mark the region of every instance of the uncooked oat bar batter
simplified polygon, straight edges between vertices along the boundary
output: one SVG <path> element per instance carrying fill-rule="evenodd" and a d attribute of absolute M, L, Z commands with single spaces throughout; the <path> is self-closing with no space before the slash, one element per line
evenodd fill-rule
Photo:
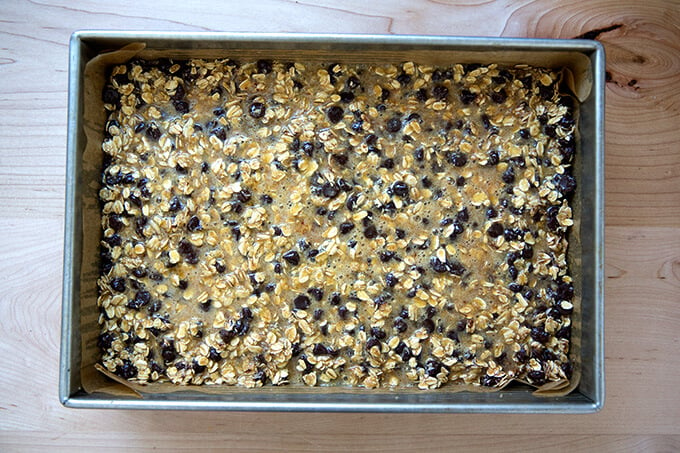
<path fill-rule="evenodd" d="M 252 387 L 287 384 L 433 388 L 461 384 L 498 388 L 516 379 L 538 386 L 571 377 L 569 354 L 574 288 L 566 262 L 566 231 L 573 223 L 568 200 L 576 188 L 570 165 L 575 149 L 575 113 L 572 98 L 560 94 L 560 71 L 523 66 L 504 67 L 470 64 L 435 67 L 408 62 L 398 65 L 361 65 L 194 59 L 187 61 L 133 61 L 113 68 L 102 96 L 109 114 L 103 143 L 101 276 L 99 280 L 102 363 L 110 371 L 137 383 L 224 384 Z"/>

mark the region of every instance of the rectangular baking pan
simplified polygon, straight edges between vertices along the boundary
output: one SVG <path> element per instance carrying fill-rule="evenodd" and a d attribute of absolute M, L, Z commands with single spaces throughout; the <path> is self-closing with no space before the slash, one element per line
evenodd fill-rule
<path fill-rule="evenodd" d="M 600 410 L 604 402 L 604 280 L 604 49 L 597 41 L 569 40 L 370 35 L 312 34 L 191 33 L 147 32 L 79 31 L 71 36 L 69 64 L 69 97 L 63 295 L 59 398 L 66 407 L 82 408 L 271 411 L 399 412 L 518 413 L 588 413 Z M 99 234 L 82 230 L 81 189 L 97 181 L 84 181 L 80 169 L 85 140 L 83 129 L 83 73 L 86 62 L 101 52 L 117 49 L 132 42 L 145 42 L 148 49 L 167 49 L 221 52 L 225 58 L 235 52 L 252 52 L 254 58 L 288 51 L 294 60 L 297 52 L 306 51 L 334 60 L 337 53 L 351 53 L 354 59 L 361 60 L 362 53 L 393 52 L 405 56 L 398 63 L 421 55 L 474 54 L 480 63 L 492 63 L 493 56 L 534 54 L 549 59 L 569 54 L 581 54 L 589 58 L 594 87 L 581 107 L 579 128 L 580 144 L 575 169 L 581 203 L 581 219 L 576 224 L 581 237 L 580 278 L 582 328 L 581 349 L 582 375 L 577 389 L 565 397 L 536 397 L 528 386 L 517 385 L 492 393 L 448 392 L 444 389 L 434 391 L 352 392 L 338 387 L 323 391 L 317 389 L 282 388 L 275 392 L 258 389 L 234 389 L 225 394 L 209 395 L 187 389 L 168 394 L 145 394 L 144 398 L 116 397 L 101 393 L 89 394 L 82 389 L 80 373 L 81 356 L 79 278 L 82 261 L 81 246 L 83 234 Z"/>

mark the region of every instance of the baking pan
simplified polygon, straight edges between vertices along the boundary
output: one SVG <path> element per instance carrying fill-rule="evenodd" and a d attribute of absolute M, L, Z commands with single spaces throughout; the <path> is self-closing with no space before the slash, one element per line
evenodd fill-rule
<path fill-rule="evenodd" d="M 69 100 L 62 327 L 59 397 L 64 406 L 78 408 L 288 411 L 381 412 L 548 413 L 588 413 L 600 410 L 604 402 L 604 287 L 603 283 L 604 237 L 604 49 L 598 42 L 586 40 L 567 40 L 367 35 L 310 34 L 188 33 L 82 31 L 71 36 L 69 63 Z M 82 170 L 82 155 L 85 147 L 83 74 L 86 63 L 99 53 L 117 49 L 134 42 L 144 42 L 149 50 L 175 50 L 178 56 L 211 54 L 226 57 L 238 54 L 240 58 L 287 55 L 292 59 L 302 52 L 327 60 L 336 60 L 339 54 L 349 55 L 354 62 L 369 62 L 372 54 L 394 55 L 397 63 L 410 60 L 517 64 L 526 63 L 567 64 L 576 55 L 586 62 L 592 87 L 581 105 L 578 135 L 581 139 L 573 171 L 578 181 L 576 231 L 580 246 L 569 252 L 577 254 L 576 285 L 581 297 L 581 338 L 580 353 L 581 377 L 577 388 L 565 397 L 537 397 L 528 386 L 512 385 L 500 391 L 487 393 L 447 392 L 445 387 L 435 391 L 404 390 L 392 391 L 353 391 L 339 387 L 325 388 L 232 389 L 220 394 L 200 393 L 185 387 L 169 394 L 144 394 L 143 398 L 85 391 L 81 377 L 82 353 L 80 287 L 83 236 L 99 232 L 83 231 L 81 193 L 97 186 L 98 180 L 88 180 Z"/>

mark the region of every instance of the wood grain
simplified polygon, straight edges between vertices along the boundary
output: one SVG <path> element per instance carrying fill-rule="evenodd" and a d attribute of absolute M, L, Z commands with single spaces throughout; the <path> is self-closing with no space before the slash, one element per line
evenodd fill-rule
<path fill-rule="evenodd" d="M 430 436 L 424 435 L 408 439 L 367 435 L 359 437 L 350 435 L 348 440 L 352 441 L 352 452 L 371 451 L 409 452 L 421 450 L 441 451 L 446 446 L 455 446 L 457 451 L 473 451 L 482 447 L 507 452 L 538 453 L 549 451 L 590 452 L 628 451 L 665 452 L 677 451 L 680 447 L 680 436 L 606 435 L 585 436 L 581 435 L 538 436 L 528 440 L 522 435 L 492 435 L 484 438 L 482 442 L 474 436 Z M 191 432 L 170 433 L 164 440 L 153 440 L 137 437 L 130 438 L 127 444 L 128 448 L 145 451 L 155 448 L 171 451 L 222 450 L 228 446 L 248 444 L 250 449 L 269 452 L 284 451 L 313 452 L 322 451 L 327 452 L 342 451 L 334 439 L 322 433 L 303 437 L 291 434 L 251 440 L 247 434 L 224 435 L 220 434 L 197 435 Z M 15 441 L 4 445 L 9 449 L 18 448 L 27 451 L 44 451 L 48 447 L 50 452 L 70 451 L 94 447 L 98 451 L 120 451 L 118 439 L 129 437 L 127 432 L 109 433 L 102 435 L 98 433 L 83 435 L 66 434 L 58 437 L 42 432 L 33 434 L 19 431 L 9 433 Z"/>
<path fill-rule="evenodd" d="M 680 195 L 680 3 L 656 0 L 643 2 L 599 0 L 583 1 L 405 1 L 383 2 L 314 0 L 266 0 L 259 2 L 175 2 L 170 6 L 153 0 L 146 9 L 129 0 L 114 3 L 10 0 L 3 3 L 0 27 L 0 222 L 0 450 L 142 449 L 215 449 L 226 446 L 241 450 L 339 450 L 348 442 L 354 450 L 409 450 L 455 448 L 509 450 L 513 444 L 523 451 L 554 449 L 577 451 L 679 451 L 680 395 L 676 390 L 680 364 L 676 358 L 680 345 Z M 584 416 L 484 415 L 274 414 L 105 411 L 68 410 L 59 405 L 57 398 L 64 192 L 68 38 L 74 30 L 85 28 L 169 30 L 215 30 L 441 34 L 570 38 L 589 32 L 605 45 L 611 81 L 607 84 L 606 229 L 606 349 L 607 401 L 602 413 Z"/>

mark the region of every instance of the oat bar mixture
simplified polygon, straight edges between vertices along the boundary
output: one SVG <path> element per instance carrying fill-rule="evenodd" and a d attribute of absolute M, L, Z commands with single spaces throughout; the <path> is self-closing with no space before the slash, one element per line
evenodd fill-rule
<path fill-rule="evenodd" d="M 574 289 L 566 263 L 566 230 L 573 224 L 568 199 L 576 187 L 569 167 L 575 148 L 575 117 L 572 99 L 559 93 L 561 72 L 523 66 L 505 68 L 472 64 L 436 68 L 409 62 L 398 65 L 359 65 L 216 60 L 136 61 L 114 67 L 102 96 L 109 114 L 103 146 L 105 160 L 100 193 L 102 220 L 100 308 L 102 363 L 110 371 L 138 383 L 273 385 L 289 384 L 436 388 L 450 383 L 499 388 L 515 378 L 536 385 L 570 378 L 573 368 L 568 358 Z"/>

